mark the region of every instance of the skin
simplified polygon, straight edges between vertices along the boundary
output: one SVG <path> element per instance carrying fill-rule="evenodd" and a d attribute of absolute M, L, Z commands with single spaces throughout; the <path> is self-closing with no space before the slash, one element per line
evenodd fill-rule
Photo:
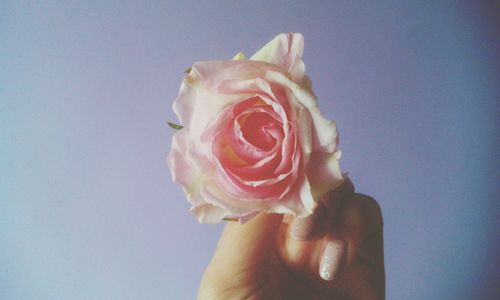
<path fill-rule="evenodd" d="M 198 292 L 198 299 L 385 299 L 385 280 L 383 250 L 383 223 L 380 207 L 374 199 L 354 192 L 354 188 L 350 180 L 346 180 L 341 186 L 327 196 L 326 201 L 322 203 L 308 221 L 313 221 L 314 226 L 306 226 L 304 220 L 290 219 L 278 214 L 260 214 L 246 224 L 229 223 L 224 230 L 212 259 L 203 276 Z M 325 280 L 319 275 L 320 261 L 327 241 L 342 241 L 346 246 L 345 255 L 339 256 L 340 264 L 332 280 Z M 298 240 L 293 227 L 303 233 Z"/>

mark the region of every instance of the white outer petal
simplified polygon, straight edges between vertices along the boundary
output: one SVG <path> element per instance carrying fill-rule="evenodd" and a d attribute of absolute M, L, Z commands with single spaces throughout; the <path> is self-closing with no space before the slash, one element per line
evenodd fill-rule
<path fill-rule="evenodd" d="M 317 202 L 314 198 L 312 194 L 311 187 L 307 178 L 304 178 L 302 184 L 294 191 L 287 196 L 286 201 L 274 203 L 275 204 L 266 211 L 270 212 L 288 214 L 292 215 L 296 217 L 306 217 L 312 213 L 317 204 Z"/>
<path fill-rule="evenodd" d="M 199 78 L 194 67 L 193 66 L 191 73 L 184 79 L 178 96 L 173 104 L 173 108 L 181 123 L 185 128 L 189 130 L 192 139 L 199 139 L 205 129 L 209 124 L 219 113 L 224 107 L 235 100 L 235 97 L 228 96 L 223 97 L 206 88 L 202 84 L 202 78 Z"/>
<path fill-rule="evenodd" d="M 315 97 L 310 93 L 299 85 L 282 74 L 274 71 L 270 71 L 265 74 L 265 79 L 275 82 L 289 88 L 289 92 L 293 93 L 294 97 L 289 97 L 297 100 L 302 105 L 309 110 L 314 128 L 312 131 L 313 137 L 313 151 L 332 152 L 336 149 L 337 132 L 335 123 L 324 118 L 317 104 Z"/>
<path fill-rule="evenodd" d="M 205 203 L 201 205 L 197 206 L 193 206 L 190 210 L 193 214 L 195 214 L 199 223 L 203 223 L 212 224 L 219 223 L 226 217 L 231 214 L 226 210 L 224 208 Z"/>
<path fill-rule="evenodd" d="M 172 147 L 167 159 L 171 172 L 172 177 L 174 181 L 182 185 L 184 191 L 188 198 L 189 199 L 194 196 L 196 198 L 199 193 L 198 191 L 202 184 L 204 175 L 200 171 L 199 169 L 192 165 L 189 151 L 186 151 L 189 147 L 190 140 L 189 139 L 188 133 L 184 128 L 173 135 L 172 142 Z M 195 205 L 200 203 L 191 203 Z"/>
<path fill-rule="evenodd" d="M 322 196 L 331 190 L 336 188 L 344 179 L 344 177 L 340 169 L 339 162 L 341 154 L 340 150 L 337 150 L 333 153 L 317 152 L 313 152 L 306 171 L 309 180 L 311 184 L 311 188 L 313 195 L 316 199 Z"/>
<path fill-rule="evenodd" d="M 304 45 L 304 41 L 303 36 L 299 33 L 282 33 L 277 36 L 258 51 L 249 59 L 252 60 L 263 61 L 278 65 L 282 67 L 291 74 L 293 80 L 300 83 L 303 78 L 305 70 L 305 66 L 302 60 L 302 57 Z"/>

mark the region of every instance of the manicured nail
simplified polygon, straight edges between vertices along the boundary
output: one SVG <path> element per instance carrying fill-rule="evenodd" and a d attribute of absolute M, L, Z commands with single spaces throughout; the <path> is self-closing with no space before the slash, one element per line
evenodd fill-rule
<path fill-rule="evenodd" d="M 292 224 L 290 233 L 292 238 L 299 240 L 309 240 L 315 237 L 321 232 L 323 225 L 325 217 L 325 209 L 320 203 L 315 210 L 313 214 L 305 218 L 295 218 Z"/>
<path fill-rule="evenodd" d="M 345 257 L 346 251 L 346 243 L 341 240 L 329 240 L 327 242 L 321 258 L 319 269 L 319 276 L 325 280 L 330 281 L 334 279 L 338 272 Z"/>

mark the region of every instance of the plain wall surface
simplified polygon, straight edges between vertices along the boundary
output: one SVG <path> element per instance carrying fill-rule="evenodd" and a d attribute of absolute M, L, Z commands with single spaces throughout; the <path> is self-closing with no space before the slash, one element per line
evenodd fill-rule
<path fill-rule="evenodd" d="M 325 116 L 336 121 L 340 132 L 341 168 L 349 173 L 358 191 L 375 197 L 381 205 L 385 220 L 385 252 L 388 299 L 493 299 L 499 296 L 499 158 L 499 37 L 495 30 L 493 5 L 461 1 L 249 1 L 93 1 L 72 2 L 41 1 L 1 1 L 0 6 L 0 299 L 74 300 L 101 299 L 194 299 L 203 270 L 212 254 L 223 225 L 198 225 L 179 186 L 173 184 L 166 162 L 172 131 L 165 121 L 177 121 L 170 106 L 177 95 L 184 70 L 197 60 L 229 59 L 241 50 L 249 56 L 280 32 L 299 31 L 305 36 L 304 63 Z"/>

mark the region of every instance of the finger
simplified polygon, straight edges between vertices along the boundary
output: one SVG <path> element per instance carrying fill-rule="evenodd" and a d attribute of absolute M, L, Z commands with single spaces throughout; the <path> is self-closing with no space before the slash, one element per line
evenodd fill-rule
<path fill-rule="evenodd" d="M 335 216 L 326 227 L 329 231 L 325 240 L 325 245 L 321 257 L 318 273 L 324 281 L 321 285 L 325 290 L 333 294 L 351 299 L 383 299 L 384 295 L 385 279 L 383 256 L 383 221 L 380 206 L 373 198 L 360 194 L 354 194 L 340 202 Z"/>
<path fill-rule="evenodd" d="M 354 192 L 354 186 L 350 180 L 346 178 L 339 187 L 328 194 L 319 202 L 317 207 L 312 215 L 303 219 L 299 218 L 295 218 L 287 229 L 287 224 L 283 224 L 281 238 L 280 256 L 289 269 L 296 273 L 300 273 L 315 279 L 318 275 L 317 272 L 319 263 L 324 246 L 325 231 L 324 226 L 327 218 L 333 218 L 332 214 L 338 210 L 337 207 L 342 201 L 342 199 L 347 197 Z"/>
<path fill-rule="evenodd" d="M 279 214 L 269 214 L 261 213 L 245 224 L 241 224 L 236 222 L 227 224 L 219 241 L 216 251 L 212 260 L 211 264 L 226 266 L 230 263 L 232 267 L 239 266 L 244 267 L 253 265 L 254 266 L 265 264 L 269 258 L 273 255 L 276 244 L 276 239 L 281 223 L 283 215 Z"/>
<path fill-rule="evenodd" d="M 383 235 L 382 226 L 380 229 L 370 234 L 360 246 L 358 258 L 349 263 L 344 260 L 343 264 L 334 276 L 330 281 L 324 280 L 322 287 L 333 295 L 343 298 L 350 299 L 385 299 L 385 275 L 383 259 Z"/>
<path fill-rule="evenodd" d="M 360 194 L 353 194 L 352 196 L 344 200 L 339 207 L 334 219 L 326 226 L 330 229 L 329 240 L 333 241 L 340 240 L 344 242 L 346 250 L 345 263 L 347 266 L 359 258 L 366 262 L 374 265 L 383 266 L 383 256 L 381 244 L 381 238 L 378 238 L 377 234 L 382 232 L 383 222 L 380 206 L 373 198 Z"/>
<path fill-rule="evenodd" d="M 213 257 L 206 269 L 199 288 L 199 299 L 206 299 L 205 294 L 229 293 L 228 295 L 235 291 L 233 287 L 248 287 L 263 286 L 268 282 L 270 274 L 267 268 L 272 267 L 270 263 L 272 256 L 275 252 L 276 236 L 281 225 L 282 215 L 261 213 L 245 224 L 236 223 L 232 223 L 227 224 L 222 234 Z M 240 290 L 239 293 L 245 293 Z"/>
<path fill-rule="evenodd" d="M 323 237 L 323 225 L 325 218 L 325 209 L 323 204 L 319 203 L 313 214 L 305 219 L 294 218 L 291 225 L 284 223 L 279 236 L 279 242 L 278 253 L 281 260 L 287 268 L 295 273 L 307 274 L 308 275 L 314 274 L 314 267 L 320 256 L 320 250 L 319 246 Z"/>
<path fill-rule="evenodd" d="M 326 215 L 324 204 L 323 205 L 320 201 L 314 211 L 310 216 L 303 218 L 294 218 L 290 230 L 290 237 L 296 240 L 300 241 L 304 241 L 311 240 L 321 235 Z"/>
<path fill-rule="evenodd" d="M 327 209 L 327 213 L 329 220 L 334 219 L 338 212 L 337 212 L 342 202 L 349 198 L 353 195 L 355 191 L 355 187 L 350 178 L 346 177 L 340 186 L 330 192 L 325 199 L 324 203 L 325 203 Z"/>
<path fill-rule="evenodd" d="M 298 241 L 284 234 L 280 235 L 285 245 L 279 255 L 292 277 L 301 282 L 316 288 L 324 294 L 341 299 L 383 299 L 385 281 L 383 257 L 383 243 L 382 236 L 383 222 L 380 207 L 374 199 L 364 195 L 347 193 L 343 198 L 332 193 L 331 198 L 327 203 L 328 207 L 323 236 L 312 240 Z"/>
<path fill-rule="evenodd" d="M 354 186 L 348 177 L 337 188 L 318 201 L 318 205 L 313 213 L 309 216 L 305 218 L 295 218 L 292 223 L 290 232 L 290 236 L 295 239 L 301 241 L 313 239 L 321 235 L 326 216 L 326 206 L 329 206 L 329 210 L 335 210 L 335 207 L 339 201 L 354 192 Z"/>

